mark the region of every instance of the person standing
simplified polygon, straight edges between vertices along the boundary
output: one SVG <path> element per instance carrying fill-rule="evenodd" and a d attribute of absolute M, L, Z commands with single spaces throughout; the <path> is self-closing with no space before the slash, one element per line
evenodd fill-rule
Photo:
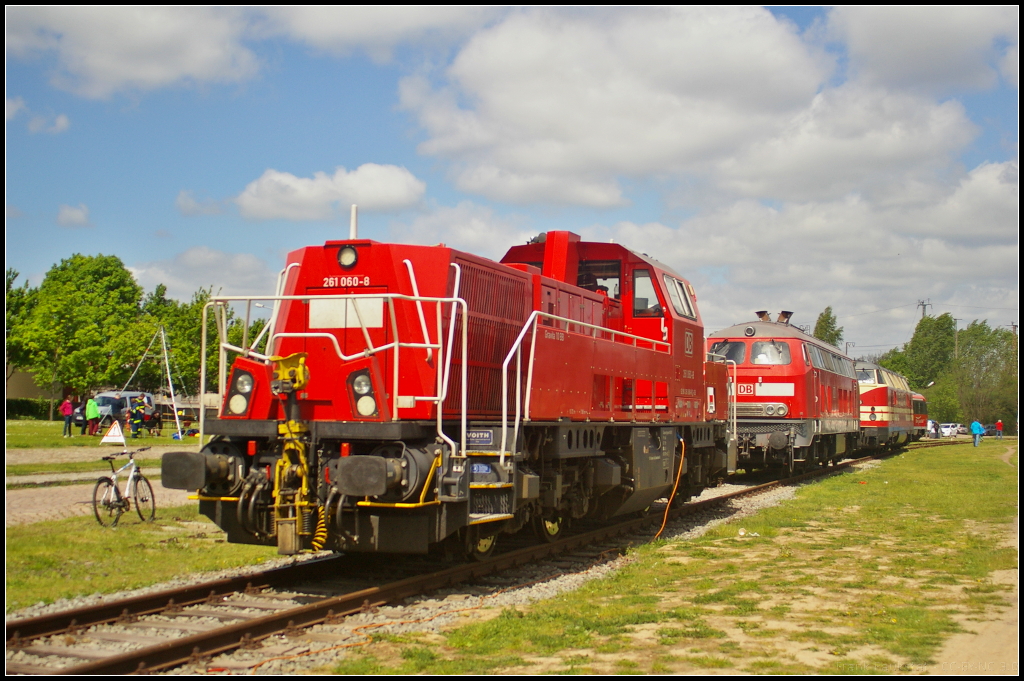
<path fill-rule="evenodd" d="M 64 417 L 63 437 L 68 438 L 72 437 L 71 431 L 74 408 L 69 398 L 65 398 L 59 407 L 59 411 Z"/>
<path fill-rule="evenodd" d="M 1001 419 L 996 422 L 995 426 L 996 432 L 996 440 L 1002 440 L 1003 432 L 1003 424 Z"/>
<path fill-rule="evenodd" d="M 95 401 L 94 397 L 89 397 L 86 404 L 84 417 L 88 423 L 88 431 L 90 436 L 95 436 L 98 431 L 100 415 L 97 402 Z"/>
<path fill-rule="evenodd" d="M 976 418 L 971 424 L 970 428 L 972 433 L 974 437 L 974 447 L 978 447 L 981 441 L 982 436 L 984 433 L 984 428 Z"/>

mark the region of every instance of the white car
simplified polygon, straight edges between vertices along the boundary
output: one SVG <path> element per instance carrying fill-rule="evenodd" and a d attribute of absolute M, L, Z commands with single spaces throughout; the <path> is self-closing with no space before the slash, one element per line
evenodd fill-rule
<path fill-rule="evenodd" d="M 954 423 L 946 423 L 940 425 L 940 434 L 944 437 L 955 437 L 964 426 L 962 424 Z"/>

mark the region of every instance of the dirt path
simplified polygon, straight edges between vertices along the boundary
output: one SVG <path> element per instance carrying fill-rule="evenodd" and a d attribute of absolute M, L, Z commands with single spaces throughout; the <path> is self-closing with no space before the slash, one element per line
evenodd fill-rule
<path fill-rule="evenodd" d="M 957 634 L 947 640 L 942 650 L 936 657 L 936 664 L 927 669 L 927 673 L 939 675 L 1019 675 L 1019 569 L 993 572 L 992 582 L 1012 586 L 1012 592 L 1007 595 L 1007 607 L 997 612 L 987 613 L 991 619 L 981 622 L 964 620 L 960 623 L 968 632 Z M 1019 515 L 1014 521 L 1012 530 L 1004 545 L 1019 550 Z M 1008 447 L 1000 459 L 1012 467 L 1011 458 L 1015 451 L 1015 447 Z"/>

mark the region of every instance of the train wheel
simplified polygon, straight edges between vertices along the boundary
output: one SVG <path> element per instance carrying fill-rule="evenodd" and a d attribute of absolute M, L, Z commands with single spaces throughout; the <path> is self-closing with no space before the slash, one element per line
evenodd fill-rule
<path fill-rule="evenodd" d="M 537 517 L 534 521 L 534 529 L 539 538 L 548 542 L 554 542 L 560 538 L 567 524 L 566 520 L 561 514 L 547 518 Z"/>
<path fill-rule="evenodd" d="M 470 537 L 467 548 L 469 557 L 474 560 L 479 561 L 483 561 L 489 558 L 493 553 L 497 543 L 497 536 L 493 535 L 486 537 L 480 537 L 476 531 L 471 530 L 469 536 Z"/>

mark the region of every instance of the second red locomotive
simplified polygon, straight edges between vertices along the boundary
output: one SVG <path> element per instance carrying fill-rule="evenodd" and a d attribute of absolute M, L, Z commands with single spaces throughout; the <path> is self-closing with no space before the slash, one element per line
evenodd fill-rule
<path fill-rule="evenodd" d="M 711 334 L 708 341 L 709 354 L 724 359 L 736 375 L 735 406 L 737 423 L 738 468 L 748 469 L 780 467 L 789 471 L 810 465 L 837 461 L 859 446 L 858 385 L 853 361 L 833 347 L 789 324 L 791 312 L 782 312 L 774 323 L 766 311 L 760 311 L 757 321 L 736 325 Z"/>
<path fill-rule="evenodd" d="M 705 360 L 703 329 L 692 285 L 660 263 L 615 244 L 586 243 L 570 232 L 550 232 L 509 251 L 499 263 L 445 247 L 387 244 L 351 238 L 291 252 L 274 297 L 214 297 L 207 309 L 217 324 L 222 402 L 218 418 L 204 421 L 202 431 L 215 437 L 200 453 L 176 452 L 163 457 L 164 486 L 198 490 L 200 510 L 227 531 L 229 541 L 275 545 L 283 555 L 309 549 L 417 553 L 444 546 L 485 556 L 497 536 L 532 524 L 543 538 L 553 539 L 571 519 L 640 512 L 679 483 L 684 498 L 732 471 L 725 426 L 728 406 L 726 363 Z M 228 306 L 246 312 L 261 299 L 275 304 L 271 320 L 259 338 L 228 339 Z"/>

